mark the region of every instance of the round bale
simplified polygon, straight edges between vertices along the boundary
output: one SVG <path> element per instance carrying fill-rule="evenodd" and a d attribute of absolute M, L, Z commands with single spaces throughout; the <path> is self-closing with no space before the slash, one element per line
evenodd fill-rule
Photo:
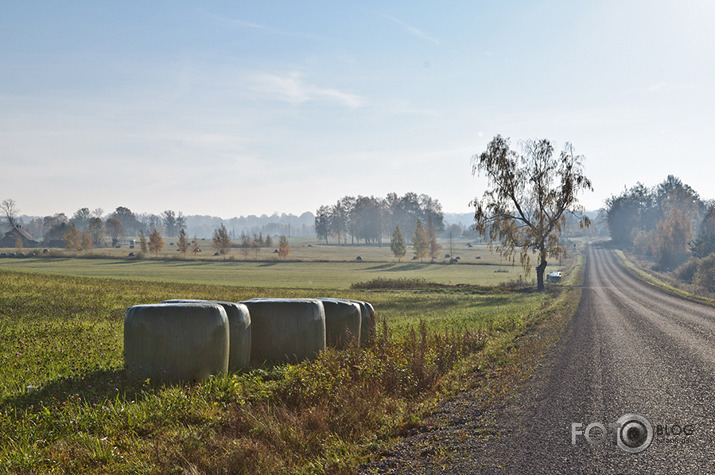
<path fill-rule="evenodd" d="M 313 358 L 325 349 L 325 313 L 322 301 L 311 299 L 254 299 L 242 302 L 247 306 L 251 316 L 252 326 L 251 361 L 260 364 L 266 362 L 271 363 L 294 362 Z"/>
<path fill-rule="evenodd" d="M 221 305 L 224 309 L 227 315 L 230 335 L 228 371 L 235 372 L 248 367 L 250 362 L 251 346 L 251 318 L 248 309 L 245 305 L 238 303 L 215 301 L 211 301 L 184 299 L 175 299 L 162 302 L 164 303 L 215 303 Z"/>
<path fill-rule="evenodd" d="M 368 347 L 372 342 L 376 332 L 376 319 L 374 309 L 370 303 L 362 301 L 354 301 L 360 304 L 362 312 L 362 316 L 360 340 L 362 347 Z"/>
<path fill-rule="evenodd" d="M 363 301 L 348 299 L 336 299 L 357 304 L 361 310 L 360 343 L 361 347 L 366 347 L 370 345 L 376 332 L 376 319 L 374 309 L 370 303 Z"/>
<path fill-rule="evenodd" d="M 340 299 L 321 298 L 319 300 L 323 303 L 325 314 L 326 338 L 326 346 L 342 349 L 347 348 L 353 340 L 357 340 L 359 344 L 361 330 L 362 312 L 360 305 L 356 302 Z"/>
<path fill-rule="evenodd" d="M 229 326 L 226 312 L 221 305 L 208 303 L 182 303 L 139 305 L 131 307 L 126 312 L 124 328 L 124 350 L 126 366 L 131 375 L 143 379 L 149 378 L 163 382 L 199 381 L 219 373 L 228 372 L 229 348 Z"/>

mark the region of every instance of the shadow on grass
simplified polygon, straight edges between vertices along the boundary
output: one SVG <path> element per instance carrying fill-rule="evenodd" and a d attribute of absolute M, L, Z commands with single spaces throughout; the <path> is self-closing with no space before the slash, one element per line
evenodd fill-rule
<path fill-rule="evenodd" d="M 144 380 L 132 376 L 124 368 L 112 370 L 98 370 L 75 376 L 63 377 L 47 382 L 36 388 L 28 386 L 23 393 L 8 396 L 0 400 L 0 413 L 27 412 L 34 413 L 48 409 L 52 411 L 67 405 L 84 404 L 88 406 L 101 406 L 109 401 L 122 400 L 140 402 L 167 388 L 174 387 L 192 386 L 206 382 L 189 381 L 169 383 Z M 261 365 L 254 365 L 231 374 L 255 373 L 265 380 L 281 379 L 283 375 L 281 368 L 283 364 L 273 364 L 268 362 Z"/>
<path fill-rule="evenodd" d="M 107 259 L 100 262 L 96 262 L 91 265 L 99 266 L 127 266 L 134 265 L 146 262 L 149 260 L 135 258 L 135 259 L 124 258 L 120 259 L 116 258 L 114 259 Z M 103 258 L 96 258 L 98 261 Z"/>
<path fill-rule="evenodd" d="M 417 270 L 423 270 L 431 265 L 428 263 L 404 263 L 402 264 L 390 264 L 382 270 L 389 272 L 399 272 Z"/>
<path fill-rule="evenodd" d="M 90 406 L 94 404 L 99 405 L 108 400 L 114 400 L 118 397 L 128 400 L 138 401 L 164 387 L 158 384 L 149 384 L 144 381 L 129 377 L 123 368 L 116 370 L 99 370 L 76 376 L 64 377 L 48 382 L 37 388 L 29 387 L 21 394 L 6 397 L 0 403 L 3 413 L 13 409 L 33 412 L 45 408 L 59 407 L 68 402 L 75 403 L 82 401 Z"/>
<path fill-rule="evenodd" d="M 277 261 L 275 262 L 266 262 L 262 263 L 257 267 L 272 267 L 277 265 L 281 263 Z"/>
<path fill-rule="evenodd" d="M 365 270 L 387 270 L 397 265 L 396 263 L 388 263 L 384 264 L 376 265 L 369 267 L 365 268 Z"/>

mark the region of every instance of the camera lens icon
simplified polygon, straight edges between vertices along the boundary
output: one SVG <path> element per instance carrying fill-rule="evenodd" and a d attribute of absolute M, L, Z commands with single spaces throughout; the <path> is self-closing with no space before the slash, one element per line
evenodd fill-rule
<path fill-rule="evenodd" d="M 649 421 L 644 417 L 638 414 L 624 414 L 616 423 L 618 428 L 617 437 L 617 444 L 620 449 L 626 452 L 634 454 L 646 450 L 651 444 L 653 437 L 653 428 Z"/>

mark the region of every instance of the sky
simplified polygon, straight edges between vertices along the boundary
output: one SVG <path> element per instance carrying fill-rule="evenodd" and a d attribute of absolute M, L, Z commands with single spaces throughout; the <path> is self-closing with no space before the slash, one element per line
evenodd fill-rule
<path fill-rule="evenodd" d="M 141 214 L 168 210 L 225 217 L 313 211 L 344 196 L 424 193 L 438 199 L 447 213 L 470 212 L 469 202 L 484 191 L 485 179 L 472 176 L 471 157 L 483 151 L 496 134 L 508 137 L 516 148 L 522 140 L 549 138 L 558 152 L 569 141 L 580 156 L 595 191 L 580 195 L 580 201 L 589 211 L 602 207 L 605 199 L 640 181 L 652 187 L 673 173 L 707 199 L 715 198 L 712 130 L 715 120 L 715 2 L 703 0 L 655 1 L 371 1 L 349 2 L 323 1 L 63 1 L 4 2 L 0 19 L 0 199 L 14 199 L 20 214 L 43 216 L 63 212 L 70 215 L 80 208 L 112 210 L 121 205 Z"/>

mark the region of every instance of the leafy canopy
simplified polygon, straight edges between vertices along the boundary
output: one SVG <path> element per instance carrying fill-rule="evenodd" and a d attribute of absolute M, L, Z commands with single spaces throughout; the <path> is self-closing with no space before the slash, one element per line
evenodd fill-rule
<path fill-rule="evenodd" d="M 567 143 L 558 156 L 554 156 L 554 146 L 547 140 L 527 140 L 522 143 L 522 154 L 510 148 L 509 140 L 498 135 L 488 144 L 486 152 L 472 156 L 472 173 L 487 176 L 488 187 L 480 199 L 476 198 L 470 203 L 475 209 L 476 230 L 489 239 L 490 248 L 513 262 L 515 255 L 519 254 L 521 264 L 528 276 L 531 268 L 531 254 L 538 253 L 539 262 L 537 269 L 539 288 L 543 289 L 543 273 L 548 257 L 558 258 L 565 254 L 565 249 L 561 246 L 560 237 L 566 224 L 565 212 L 577 213 L 584 209 L 578 204 L 577 195 L 581 190 L 592 190 L 591 181 L 583 174 L 582 163 L 584 156 L 575 155 L 572 145 Z M 587 217 L 581 216 L 579 223 L 582 227 L 591 224 Z"/>

